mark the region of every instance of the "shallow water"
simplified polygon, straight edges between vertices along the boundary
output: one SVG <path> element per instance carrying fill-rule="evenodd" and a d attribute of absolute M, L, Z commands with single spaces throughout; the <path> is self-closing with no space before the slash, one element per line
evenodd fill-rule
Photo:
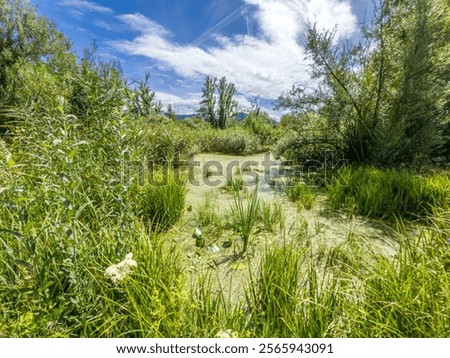
<path fill-rule="evenodd" d="M 297 205 L 289 200 L 281 189 L 270 185 L 272 180 L 283 179 L 282 172 L 279 168 L 280 164 L 273 156 L 266 153 L 247 156 L 237 156 L 207 153 L 197 155 L 193 158 L 189 169 L 190 177 L 186 202 L 188 208 L 180 225 L 172 231 L 173 238 L 181 248 L 185 264 L 192 275 L 194 282 L 198 272 L 213 270 L 222 289 L 228 291 L 235 300 L 242 295 L 242 285 L 248 280 L 250 271 L 255 275 L 266 248 L 283 242 L 299 240 L 309 237 L 313 246 L 318 250 L 333 247 L 344 242 L 351 236 L 368 239 L 369 244 L 380 249 L 389 255 L 395 252 L 395 231 L 382 222 L 330 211 L 327 207 L 325 194 L 319 195 L 316 205 L 310 210 L 298 209 Z M 286 219 L 284 228 L 274 233 L 262 232 L 254 233 L 251 238 L 248 253 L 249 260 L 240 260 L 236 247 L 224 248 L 223 243 L 232 239 L 240 246 L 238 235 L 230 230 L 224 230 L 221 234 L 205 233 L 207 243 L 205 248 L 197 248 L 192 235 L 197 225 L 196 219 L 197 211 L 207 200 L 211 201 L 225 224 L 233 201 L 233 195 L 224 188 L 228 178 L 237 174 L 241 174 L 246 186 L 245 191 L 250 192 L 257 187 L 259 200 L 277 203 L 282 207 Z"/>
<path fill-rule="evenodd" d="M 337 213 L 327 209 L 325 195 L 318 196 L 316 206 L 310 210 L 298 209 L 296 204 L 290 201 L 279 186 L 271 186 L 272 180 L 283 180 L 283 170 L 280 170 L 280 161 L 276 160 L 271 153 L 263 153 L 246 156 L 238 156 L 209 153 L 203 153 L 195 156 L 192 160 L 191 178 L 186 201 L 194 210 L 205 203 L 205 198 L 209 196 L 215 202 L 217 210 L 222 213 L 228 211 L 233 201 L 233 196 L 223 189 L 229 177 L 241 173 L 247 191 L 250 192 L 255 189 L 257 183 L 258 196 L 261 201 L 276 202 L 282 206 L 286 217 L 286 229 L 292 231 L 300 226 L 307 227 L 309 235 L 327 241 L 332 245 L 347 239 L 352 234 L 360 235 L 373 239 L 378 244 L 385 246 L 393 232 L 385 223 L 360 217 L 352 217 L 342 213 Z M 209 170 L 210 176 L 205 175 Z"/>
<path fill-rule="evenodd" d="M 229 179 L 235 175 L 241 173 L 244 185 L 250 192 L 257 186 L 259 198 L 265 200 L 272 200 L 277 197 L 280 197 L 281 191 L 270 186 L 271 180 L 279 177 L 279 161 L 275 160 L 272 154 L 268 153 L 264 153 L 248 156 L 236 156 L 219 154 L 203 153 L 195 156 L 191 162 L 189 190 L 187 197 L 187 202 L 193 206 L 203 203 L 205 194 L 213 192 L 224 187 Z"/>

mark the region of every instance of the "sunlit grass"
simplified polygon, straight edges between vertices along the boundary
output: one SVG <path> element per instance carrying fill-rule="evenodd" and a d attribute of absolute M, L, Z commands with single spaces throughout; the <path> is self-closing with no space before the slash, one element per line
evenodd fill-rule
<path fill-rule="evenodd" d="M 359 214 L 377 218 L 392 219 L 396 217 L 422 218 L 433 213 L 435 209 L 446 205 L 450 200 L 450 178 L 442 174 L 419 176 L 408 170 L 380 169 L 369 167 L 362 167 L 356 168 L 346 167 L 340 171 L 340 177 L 327 187 L 330 205 L 335 209 L 342 208 L 353 211 Z"/>
<path fill-rule="evenodd" d="M 158 185 L 148 181 L 139 186 L 132 171 L 128 182 L 121 177 L 120 153 L 127 148 L 131 157 L 139 157 L 144 151 L 132 139 L 140 127 L 121 118 L 111 118 L 115 125 L 106 124 L 97 128 L 81 128 L 77 117 L 61 115 L 54 118 L 25 118 L 11 143 L 2 143 L 0 163 L 0 246 L 0 337 L 213 337 L 217 336 L 264 337 L 450 337 L 450 258 L 449 253 L 450 223 L 448 196 L 448 178 L 445 174 L 421 176 L 367 168 L 344 171 L 343 176 L 349 183 L 336 182 L 329 189 L 331 201 L 339 208 L 352 206 L 355 211 L 375 217 L 426 217 L 426 227 L 412 238 L 403 229 L 387 254 L 362 237 L 350 235 L 345 242 L 333 246 L 326 242 L 317 243 L 304 228 L 295 233 L 283 229 L 286 220 L 281 204 L 260 202 L 256 190 L 246 193 L 239 184 L 230 185 L 232 196 L 230 220 L 218 211 L 215 200 L 209 198 L 193 213 L 191 227 L 201 226 L 203 235 L 217 238 L 230 227 L 240 236 L 243 253 L 252 245 L 252 239 L 261 234 L 281 238 L 276 246 L 264 245 L 258 261 L 251 255 L 233 257 L 245 266 L 240 284 L 234 291 L 225 290 L 225 282 L 212 270 L 206 269 L 193 273 L 185 267 L 183 247 L 168 240 L 166 231 L 178 223 L 184 209 L 186 190 L 176 179 L 172 170 L 168 170 L 166 185 Z M 128 269 L 115 276 L 107 269 L 128 259 Z M 308 192 L 301 184 L 292 193 L 296 200 L 305 201 Z"/>
<path fill-rule="evenodd" d="M 313 189 L 303 182 L 299 182 L 285 187 L 285 191 L 287 195 L 290 200 L 296 202 L 299 209 L 305 209 L 310 210 L 315 206 L 316 202 L 317 194 L 313 190 Z"/>
<path fill-rule="evenodd" d="M 249 195 L 248 201 L 243 199 L 239 186 L 234 186 L 233 197 L 233 203 L 231 207 L 231 219 L 234 230 L 238 232 L 243 243 L 242 252 L 246 252 L 248 247 L 250 238 L 258 220 L 259 205 L 260 203 L 258 199 L 258 189 L 256 185 L 255 189 Z"/>
<path fill-rule="evenodd" d="M 131 188 L 136 205 L 136 214 L 140 217 L 152 227 L 158 230 L 166 230 L 173 226 L 181 217 L 185 206 L 186 188 L 183 182 L 180 182 L 180 178 L 177 178 L 171 170 L 166 170 L 162 173 L 155 173 L 152 181 L 148 181 L 142 185 L 136 184 L 136 186 Z"/>

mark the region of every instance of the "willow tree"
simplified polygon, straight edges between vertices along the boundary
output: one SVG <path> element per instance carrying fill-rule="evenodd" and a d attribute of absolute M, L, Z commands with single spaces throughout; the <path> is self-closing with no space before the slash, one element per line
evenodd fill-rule
<path fill-rule="evenodd" d="M 28 0 L 0 0 L 0 97 L 3 103 L 9 99 L 9 95 L 13 95 L 15 76 L 17 70 L 21 63 L 45 63 L 49 70 L 56 72 L 62 72 L 66 71 L 68 67 L 75 65 L 74 56 L 69 53 L 70 44 L 66 37 L 60 32 L 56 28 L 53 22 L 42 16 L 38 15 L 36 9 L 28 4 Z"/>
<path fill-rule="evenodd" d="M 227 82 L 226 77 L 222 77 L 218 83 L 216 77 L 207 76 L 205 79 L 202 91 L 202 98 L 198 112 L 199 116 L 205 121 L 209 123 L 214 127 L 223 129 L 231 124 L 236 115 L 237 109 L 237 102 L 233 99 L 236 90 L 234 84 Z"/>
<path fill-rule="evenodd" d="M 385 165 L 411 161 L 420 156 L 426 157 L 442 144 L 441 128 L 446 116 L 445 106 L 448 102 L 448 56 L 441 56 L 448 46 L 450 5 L 444 0 L 402 0 L 392 1 L 382 0 L 377 3 L 372 24 L 362 27 L 362 40 L 355 44 L 337 39 L 334 31 L 323 31 L 312 25 L 308 26 L 305 46 L 312 63 L 312 76 L 320 81 L 320 86 L 313 90 L 296 87 L 279 98 L 278 106 L 308 113 L 314 112 L 327 122 L 327 130 L 319 135 L 326 145 L 332 145 L 351 161 Z"/>

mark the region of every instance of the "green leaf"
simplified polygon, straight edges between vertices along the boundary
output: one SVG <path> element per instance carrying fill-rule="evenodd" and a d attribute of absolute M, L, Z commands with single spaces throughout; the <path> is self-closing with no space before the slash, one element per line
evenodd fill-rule
<path fill-rule="evenodd" d="M 23 239 L 24 237 L 23 235 L 19 233 L 8 229 L 4 229 L 0 228 L 0 232 L 2 232 L 15 236 L 16 238 Z"/>
<path fill-rule="evenodd" d="M 6 162 L 9 168 L 11 169 L 16 163 L 12 158 L 11 152 L 10 154 L 9 152 L 6 156 Z"/>
<path fill-rule="evenodd" d="M 35 292 L 35 290 L 33 288 L 29 287 L 22 287 L 24 288 L 20 288 L 19 291 L 22 294 L 31 294 Z"/>
<path fill-rule="evenodd" d="M 79 207 L 74 217 L 74 220 L 78 220 L 79 217 L 84 210 L 88 204 L 88 203 L 85 204 Z"/>
<path fill-rule="evenodd" d="M 15 260 L 16 263 L 23 266 L 27 268 L 32 268 L 33 266 L 27 262 L 22 260 Z"/>
<path fill-rule="evenodd" d="M 76 148 L 73 148 L 70 152 L 68 156 L 70 161 L 71 160 L 72 161 L 76 155 L 78 151 L 78 148 L 74 147 Z"/>

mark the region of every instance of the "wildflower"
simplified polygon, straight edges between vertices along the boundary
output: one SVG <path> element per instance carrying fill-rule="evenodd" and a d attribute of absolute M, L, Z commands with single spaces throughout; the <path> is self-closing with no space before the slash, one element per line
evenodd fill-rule
<path fill-rule="evenodd" d="M 205 240 L 202 235 L 202 231 L 197 227 L 196 226 L 194 234 L 192 236 L 196 241 L 196 243 L 195 243 L 197 247 L 204 247 L 205 243 Z"/>
<path fill-rule="evenodd" d="M 105 271 L 105 275 L 110 277 L 113 282 L 116 283 L 117 281 L 121 281 L 131 272 L 131 268 L 137 266 L 137 262 L 136 261 L 132 259 L 133 255 L 132 253 L 128 253 L 125 257 L 125 259 L 117 264 L 113 264 L 106 269 Z"/>
<path fill-rule="evenodd" d="M 214 252 L 212 253 L 216 253 L 221 250 L 220 249 L 215 243 L 213 246 L 210 246 L 206 249 L 209 251 Z"/>
<path fill-rule="evenodd" d="M 216 338 L 238 338 L 238 334 L 232 330 L 230 329 L 228 329 L 224 331 L 220 331 L 216 334 Z"/>

